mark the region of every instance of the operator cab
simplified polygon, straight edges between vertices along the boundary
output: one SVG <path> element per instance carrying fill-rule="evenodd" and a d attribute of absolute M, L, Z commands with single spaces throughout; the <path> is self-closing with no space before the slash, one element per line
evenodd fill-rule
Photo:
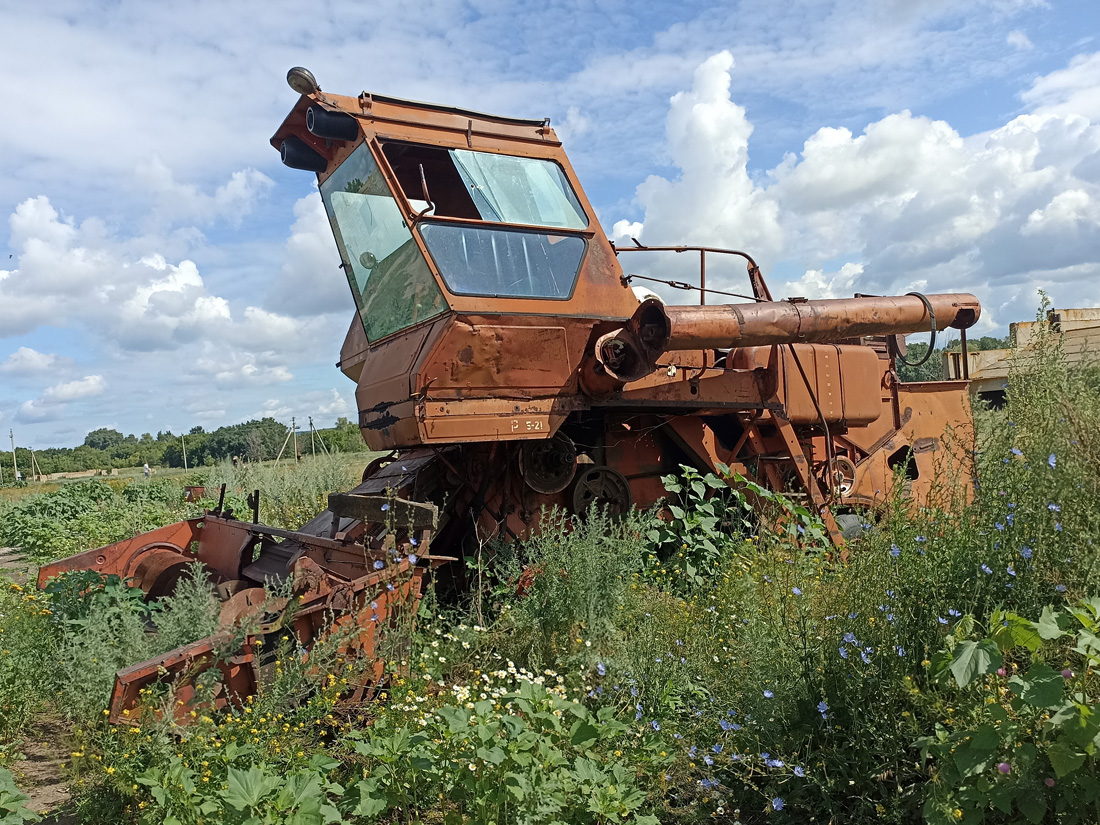
<path fill-rule="evenodd" d="M 368 341 L 374 342 L 447 311 L 449 305 L 433 273 L 434 269 L 448 295 L 490 298 L 530 298 L 562 301 L 572 297 L 587 245 L 588 218 L 562 168 L 552 160 L 394 141 L 362 141 L 319 186 Z"/>

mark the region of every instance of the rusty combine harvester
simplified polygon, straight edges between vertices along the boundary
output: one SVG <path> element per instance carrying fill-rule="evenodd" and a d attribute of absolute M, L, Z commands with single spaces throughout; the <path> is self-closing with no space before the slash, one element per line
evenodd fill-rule
<path fill-rule="evenodd" d="M 90 569 L 132 578 L 152 597 L 168 591 L 186 561 L 205 562 L 225 599 L 224 626 L 254 612 L 265 580 L 292 581 L 303 602 L 293 629 L 305 646 L 321 631 L 326 614 L 358 627 L 361 654 L 374 656 L 374 630 L 385 622 L 387 584 L 402 583 L 402 604 L 415 606 L 427 570 L 448 590 L 464 587 L 462 564 L 448 564 L 490 537 L 520 538 L 537 528 L 544 507 L 580 513 L 597 503 L 616 513 L 652 506 L 665 495 L 660 478 L 686 464 L 711 472 L 722 463 L 764 486 L 800 497 L 822 516 L 836 543 L 859 522 L 858 512 L 883 505 L 901 471 L 914 501 L 923 501 L 942 461 L 962 468 L 965 455 L 943 437 L 949 425 L 964 435 L 972 427 L 965 381 L 901 384 L 894 369 L 908 333 L 970 328 L 980 316 L 980 303 L 969 293 L 775 301 L 752 257 L 739 251 L 692 247 L 615 247 L 605 235 L 548 120 L 519 120 L 365 93 L 352 97 L 323 93 L 308 70 L 294 68 L 287 79 L 300 98 L 271 140 L 287 166 L 315 173 L 356 308 L 337 366 L 357 385 L 359 424 L 368 447 L 388 454 L 367 467 L 361 484 L 296 532 L 228 519 L 219 511 L 43 568 L 40 581 L 64 569 Z M 621 263 L 641 251 L 699 254 L 700 283 L 663 282 L 697 296 L 697 305 L 670 305 L 638 288 Z M 138 686 L 213 661 L 218 642 L 213 638 L 119 673 L 112 710 L 113 718 L 134 704 Z M 227 678 L 222 702 L 255 689 L 256 661 L 249 642 L 219 666 Z M 706 286 L 706 262 L 743 258 L 748 286 L 742 295 Z M 400 506 L 399 518 L 385 516 L 388 503 Z"/>

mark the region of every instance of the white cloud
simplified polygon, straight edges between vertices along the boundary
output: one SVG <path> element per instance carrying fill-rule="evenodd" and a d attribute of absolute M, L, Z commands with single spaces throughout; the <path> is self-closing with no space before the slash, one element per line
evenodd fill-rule
<path fill-rule="evenodd" d="M 296 202 L 294 206 L 295 221 L 285 245 L 284 262 L 269 296 L 269 306 L 294 316 L 312 315 L 330 312 L 350 312 L 353 308 L 350 291 L 342 271 L 338 269 L 339 259 L 326 213 L 319 193 L 314 192 Z"/>
<path fill-rule="evenodd" d="M 729 100 L 730 72 L 734 60 L 727 51 L 707 59 L 695 72 L 692 90 L 678 93 L 671 99 L 667 127 L 669 151 L 682 174 L 674 181 L 653 174 L 638 187 L 637 199 L 646 206 L 646 219 L 641 225 L 621 222 L 616 224 L 617 241 L 629 240 L 630 233 L 649 246 L 673 243 L 701 244 L 714 237 L 728 237 L 732 246 L 762 250 L 764 254 L 775 252 L 783 242 L 776 202 L 754 183 L 748 172 L 748 141 L 753 129 L 742 108 Z M 683 198 L 690 193 L 692 204 L 687 208 Z"/>
<path fill-rule="evenodd" d="M 1089 54 L 1082 54 L 1073 58 L 1068 67 L 1037 78 L 1029 89 L 1022 93 L 1021 99 L 1037 112 L 1064 115 L 1082 115 L 1095 123 L 1100 122 L 1100 52 Z"/>
<path fill-rule="evenodd" d="M 1034 47 L 1024 30 L 1017 30 L 1010 31 L 1006 38 L 1006 42 L 1010 45 L 1020 50 L 1031 51 Z"/>
<path fill-rule="evenodd" d="M 48 371 L 58 366 L 63 360 L 57 354 L 39 352 L 31 348 L 21 346 L 0 364 L 0 372 L 31 375 Z"/>
<path fill-rule="evenodd" d="M 43 393 L 41 401 L 48 404 L 59 404 L 103 394 L 106 387 L 105 381 L 101 375 L 90 375 L 82 379 L 56 384 L 46 389 Z"/>
<path fill-rule="evenodd" d="M 171 220 L 193 220 L 205 225 L 221 219 L 233 226 L 239 225 L 242 218 L 250 212 L 256 199 L 275 184 L 270 178 L 254 169 L 250 168 L 234 172 L 228 181 L 218 186 L 212 195 L 203 192 L 195 185 L 176 182 L 172 171 L 157 154 L 139 163 L 137 170 L 137 181 L 156 201 L 155 211 L 159 217 Z"/>
<path fill-rule="evenodd" d="M 806 273 L 784 285 L 789 293 L 828 296 L 860 291 L 881 294 L 911 291 L 975 291 L 986 303 L 983 327 L 1030 316 L 1038 287 L 1052 291 L 1056 301 L 1076 306 L 1100 303 L 1100 128 L 1077 114 L 1050 111 L 1022 115 L 987 133 L 964 138 L 948 124 L 902 111 L 869 124 L 859 136 L 844 128 L 821 128 L 806 140 L 799 155 L 790 154 L 763 178 L 752 177 L 745 168 L 752 126 L 729 96 L 731 58 L 720 52 L 698 68 L 692 90 L 673 97 L 668 116 L 668 149 L 681 174 L 676 180 L 651 177 L 637 188 L 637 200 L 646 213 L 640 227 L 623 220 L 614 225 L 617 236 L 641 233 L 644 242 L 706 244 L 746 249 L 770 271 Z M 708 265 L 708 284 L 743 289 L 744 280 L 712 273 Z M 836 260 L 848 262 L 831 274 L 826 274 Z M 776 293 L 781 278 L 771 277 Z"/>

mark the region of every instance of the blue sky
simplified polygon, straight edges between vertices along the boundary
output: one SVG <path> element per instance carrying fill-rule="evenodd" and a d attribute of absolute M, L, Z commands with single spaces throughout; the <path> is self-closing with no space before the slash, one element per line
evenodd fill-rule
<path fill-rule="evenodd" d="M 283 168 L 267 141 L 295 99 L 283 80 L 288 66 L 307 65 L 327 90 L 353 94 L 362 89 L 519 116 L 551 117 L 609 234 L 654 243 L 705 243 L 747 249 L 759 258 L 776 294 L 827 297 L 862 292 L 973 290 L 985 305 L 982 331 L 1003 334 L 1009 322 L 1033 317 L 1040 287 L 1060 306 L 1100 305 L 1100 3 L 1057 0 L 803 0 L 665 4 L 430 0 L 420 3 L 163 2 L 0 2 L 0 66 L 6 115 L 0 123 L 0 421 L 30 447 L 74 445 L 91 429 L 110 425 L 131 433 L 227 424 L 263 414 L 330 421 L 354 413 L 353 387 L 334 367 L 352 307 L 310 176 Z M 682 261 L 656 260 L 645 271 L 677 278 Z"/>

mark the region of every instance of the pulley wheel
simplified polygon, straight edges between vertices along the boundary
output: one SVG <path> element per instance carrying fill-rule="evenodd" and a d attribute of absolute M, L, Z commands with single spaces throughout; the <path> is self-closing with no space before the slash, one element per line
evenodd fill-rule
<path fill-rule="evenodd" d="M 839 495 L 846 495 L 855 487 L 856 467 L 853 461 L 845 456 L 837 456 L 833 461 L 830 473 L 830 487 Z"/>
<path fill-rule="evenodd" d="M 577 453 L 575 445 L 567 435 L 559 431 L 551 439 L 545 440 L 524 442 L 519 455 L 520 470 L 527 485 L 537 492 L 545 494 L 557 493 L 565 489 L 574 478 L 577 464 Z"/>
<path fill-rule="evenodd" d="M 577 474 L 572 497 L 573 509 L 576 514 L 584 513 L 593 504 L 606 509 L 611 516 L 618 516 L 627 513 L 632 507 L 633 502 L 629 482 L 621 473 L 607 466 L 598 465 L 587 467 Z"/>

